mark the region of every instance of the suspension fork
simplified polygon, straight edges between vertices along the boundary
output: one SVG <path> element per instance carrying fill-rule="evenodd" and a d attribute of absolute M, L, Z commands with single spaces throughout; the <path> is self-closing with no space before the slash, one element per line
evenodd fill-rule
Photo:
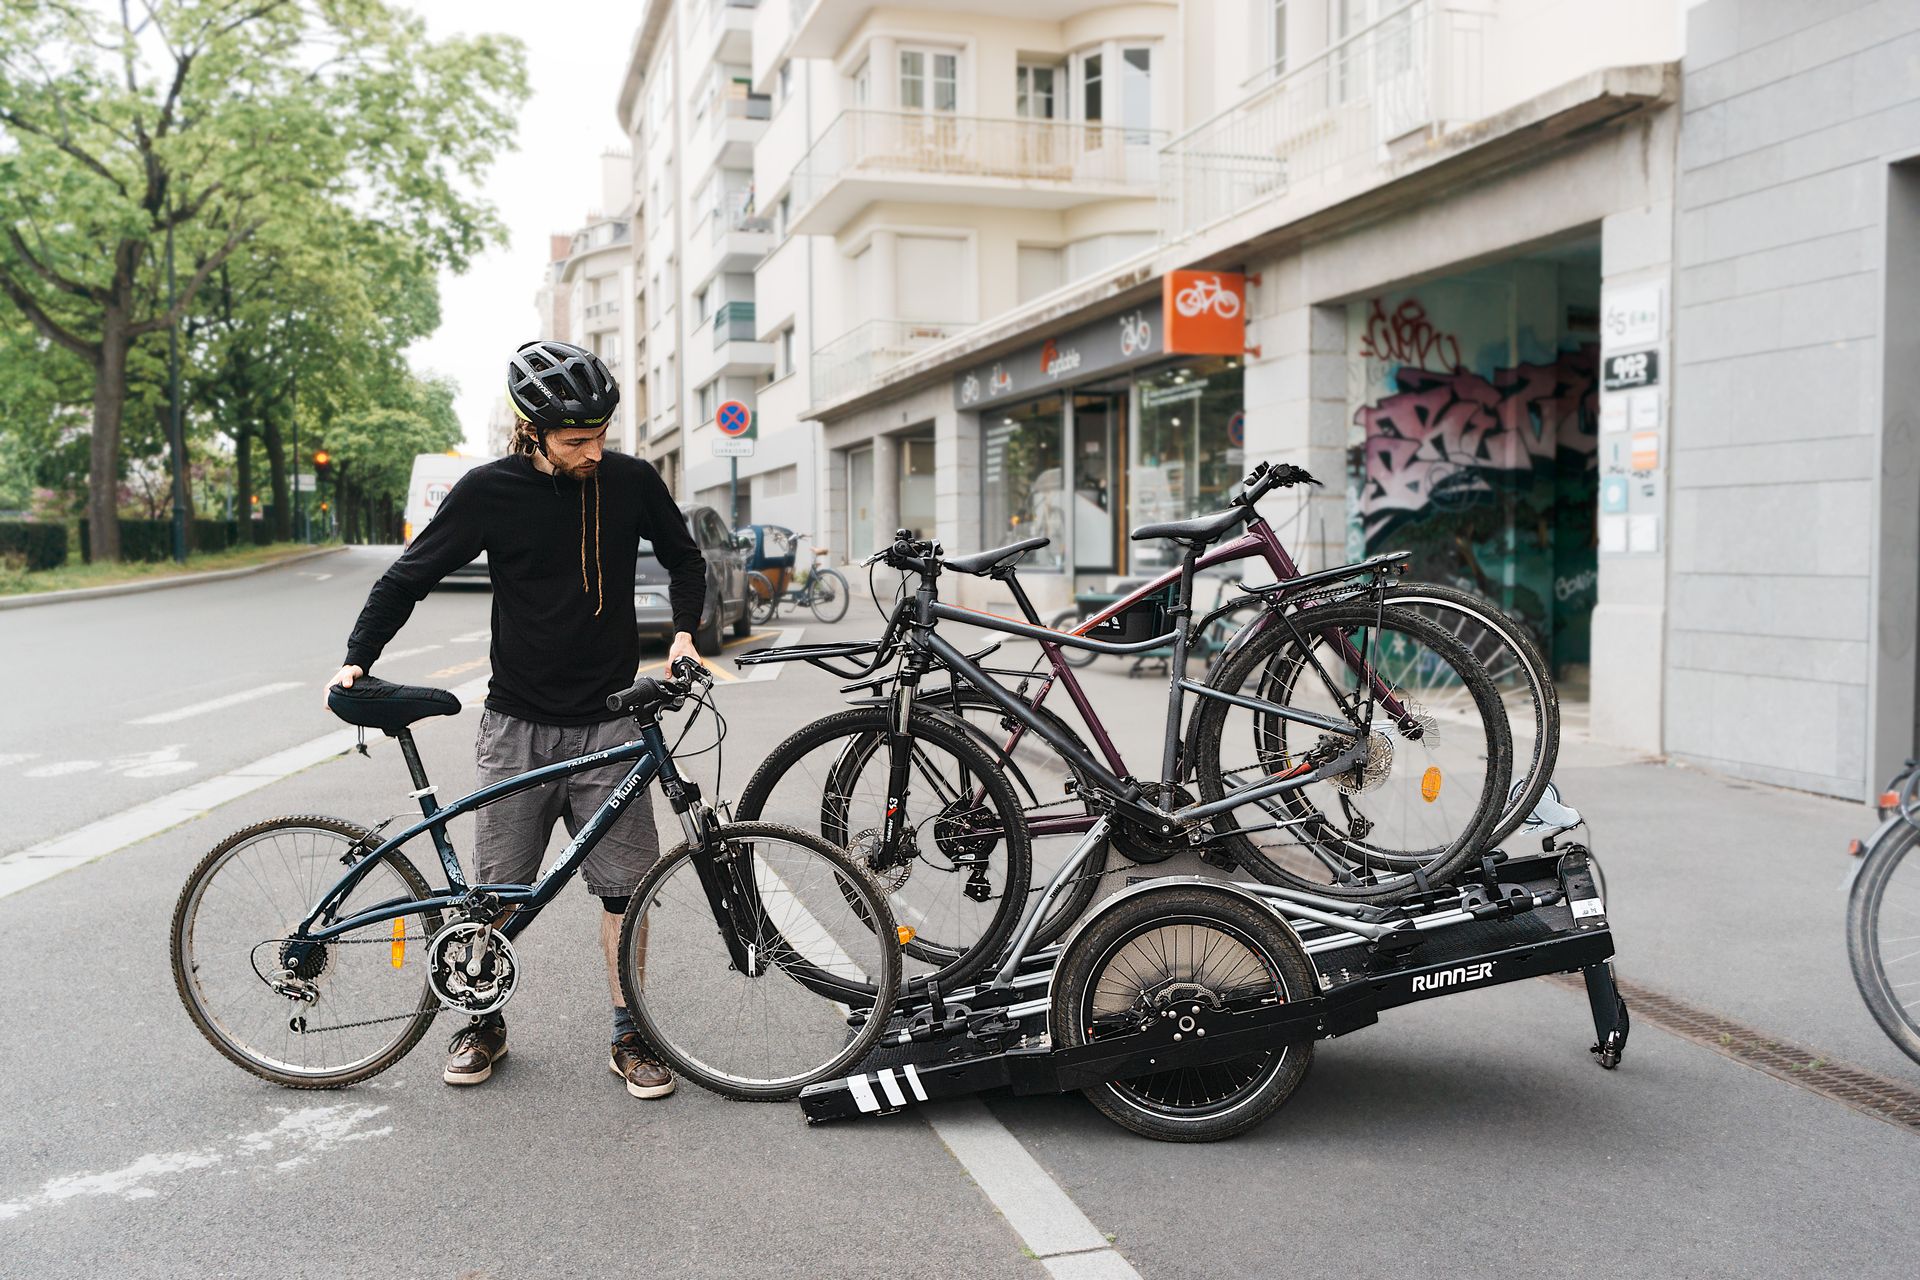
<path fill-rule="evenodd" d="M 910 728 L 918 686 L 928 662 L 920 642 L 923 627 L 932 626 L 932 590 L 923 584 L 917 594 L 915 609 L 915 628 L 903 655 L 890 709 L 888 732 L 888 785 L 881 837 L 880 865 L 887 868 L 904 862 L 900 846 L 906 823 L 914 745 Z"/>
<path fill-rule="evenodd" d="M 657 722 L 650 715 L 641 721 L 641 732 L 659 761 L 658 781 L 689 842 L 696 875 L 708 901 L 734 970 L 755 977 L 765 970 L 767 946 L 750 854 L 727 849 L 717 837 L 718 824 L 711 809 L 702 804 L 698 784 L 678 774 Z"/>

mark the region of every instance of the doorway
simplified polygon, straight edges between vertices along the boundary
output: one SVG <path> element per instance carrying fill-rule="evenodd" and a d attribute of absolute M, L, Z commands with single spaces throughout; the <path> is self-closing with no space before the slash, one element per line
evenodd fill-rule
<path fill-rule="evenodd" d="M 847 456 L 847 498 L 849 518 L 849 559 L 856 562 L 874 551 L 874 452 L 870 446 L 849 452 Z"/>
<path fill-rule="evenodd" d="M 1122 509 L 1124 438 L 1127 397 L 1123 394 L 1085 393 L 1073 397 L 1073 464 L 1069 475 L 1073 488 L 1072 543 L 1075 573 L 1115 573 L 1120 565 L 1116 512 Z"/>

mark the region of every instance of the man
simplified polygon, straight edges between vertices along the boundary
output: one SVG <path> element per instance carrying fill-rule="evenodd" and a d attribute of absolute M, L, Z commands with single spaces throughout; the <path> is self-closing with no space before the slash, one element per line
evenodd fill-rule
<path fill-rule="evenodd" d="M 640 656 L 632 589 L 638 540 L 648 538 L 669 574 L 674 627 L 669 660 L 695 656 L 694 638 L 706 597 L 703 559 L 665 483 L 647 462 L 604 449 L 604 436 L 619 393 L 603 361 L 583 348 L 557 341 L 524 344 L 508 363 L 508 394 L 519 420 L 509 456 L 466 472 L 401 557 L 375 584 L 348 640 L 345 664 L 330 683 L 347 687 L 368 672 L 419 601 L 447 574 L 485 551 L 493 588 L 491 678 L 476 743 L 478 780 L 482 785 L 634 740 L 631 718 L 610 719 L 604 700 L 633 682 Z M 585 884 L 603 902 L 599 931 L 614 1008 L 610 1067 L 634 1097 L 657 1098 L 673 1091 L 673 1076 L 649 1057 L 624 1002 L 618 976 L 617 939 L 629 896 L 659 853 L 649 789 L 644 804 L 621 814 L 582 866 Z M 512 796 L 476 811 L 475 883 L 533 883 L 556 818 L 572 833 L 605 800 L 624 772 L 615 767 L 588 772 Z M 481 1084 L 508 1050 L 504 1020 L 497 1014 L 475 1020 L 453 1036 L 442 1078 L 451 1085 Z"/>

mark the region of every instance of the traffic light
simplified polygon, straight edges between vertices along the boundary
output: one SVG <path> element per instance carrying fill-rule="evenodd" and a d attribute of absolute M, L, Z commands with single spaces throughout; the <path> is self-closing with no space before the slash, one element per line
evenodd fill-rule
<path fill-rule="evenodd" d="M 325 449 L 315 451 L 312 459 L 316 475 L 324 475 L 328 474 L 331 460 L 330 455 Z"/>

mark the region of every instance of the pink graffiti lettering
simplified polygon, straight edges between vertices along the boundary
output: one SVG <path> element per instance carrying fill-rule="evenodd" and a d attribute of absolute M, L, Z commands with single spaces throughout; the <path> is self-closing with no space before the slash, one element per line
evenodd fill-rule
<path fill-rule="evenodd" d="M 1394 376 L 1400 391 L 1358 411 L 1356 421 L 1365 432 L 1360 508 L 1369 541 L 1397 521 L 1434 507 L 1463 503 L 1492 489 L 1494 478 L 1552 466 L 1561 450 L 1592 459 L 1597 453 L 1597 348 L 1590 344 L 1546 364 L 1527 363 L 1495 371 L 1491 380 L 1460 368 L 1448 374 L 1403 365 Z"/>
<path fill-rule="evenodd" d="M 1360 345 L 1360 354 L 1364 357 L 1423 368 L 1456 369 L 1463 363 L 1458 342 L 1454 336 L 1439 331 L 1430 322 L 1421 302 L 1415 298 L 1407 298 L 1389 316 L 1380 298 L 1372 301 Z"/>

